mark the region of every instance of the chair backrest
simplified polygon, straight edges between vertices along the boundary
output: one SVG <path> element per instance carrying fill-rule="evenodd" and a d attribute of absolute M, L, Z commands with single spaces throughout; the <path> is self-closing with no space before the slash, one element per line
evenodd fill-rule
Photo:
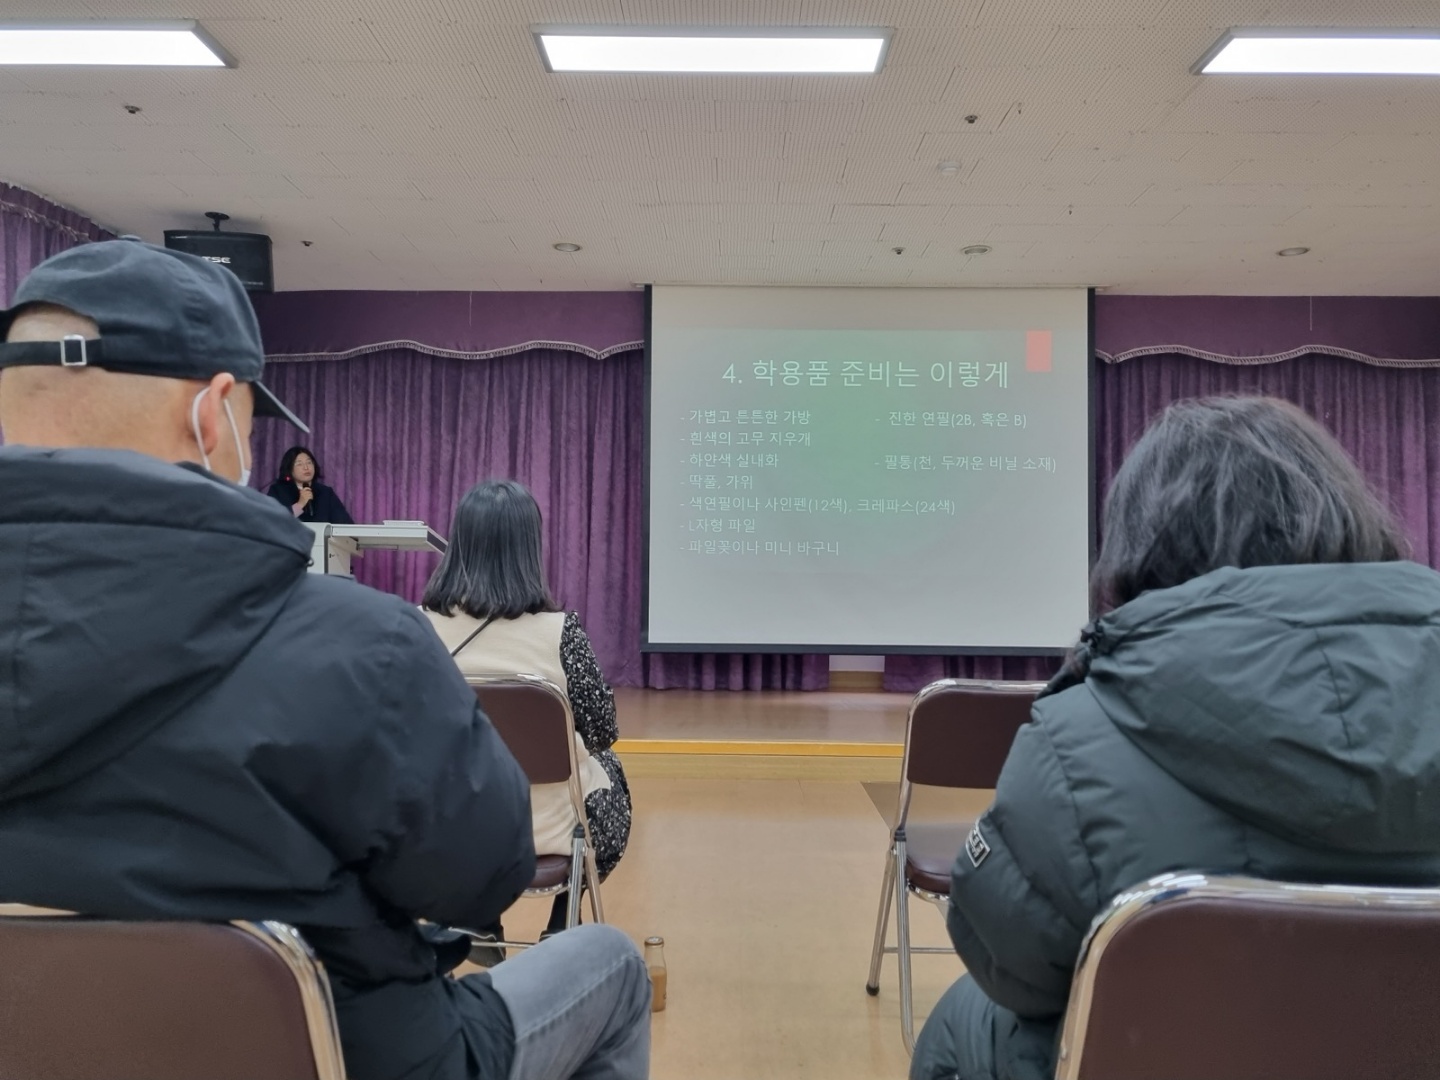
<path fill-rule="evenodd" d="M 1157 878 L 1122 895 L 1095 922 L 1079 962 L 1064 1025 L 1057 1080 L 1379 1080 L 1383 1078 L 1435 1076 L 1440 1070 L 1440 889 L 1373 888 L 1283 884 L 1252 879 L 1179 874 Z"/>
<path fill-rule="evenodd" d="M 28 1080 L 286 1080 L 344 1080 L 344 1068 L 329 986 L 322 969 L 294 929 L 279 923 L 125 922 L 93 919 L 13 905 L 0 905 L 0 1077 L 24 1077 Z"/>
<path fill-rule="evenodd" d="M 573 717 L 567 695 L 556 684 L 537 675 L 505 673 L 472 675 L 466 677 L 476 694 L 482 708 L 532 784 L 565 783 L 576 775 Z"/>
<path fill-rule="evenodd" d="M 1018 729 L 1029 720 L 1031 707 L 1044 682 L 1002 682 L 947 678 L 927 685 L 915 697 L 909 710 L 902 776 L 906 782 L 953 788 L 994 788 Z"/>

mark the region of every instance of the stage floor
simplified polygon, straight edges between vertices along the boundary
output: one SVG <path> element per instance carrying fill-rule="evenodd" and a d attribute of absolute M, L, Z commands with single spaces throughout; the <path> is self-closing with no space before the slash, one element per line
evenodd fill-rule
<path fill-rule="evenodd" d="M 667 740 L 877 743 L 900 744 L 903 740 L 906 715 L 912 695 L 898 693 L 817 691 L 813 692 L 656 690 L 618 688 L 615 693 L 622 739 Z"/>
<path fill-rule="evenodd" d="M 663 777 L 848 780 L 880 782 L 897 780 L 910 695 L 875 692 L 764 692 L 619 689 L 615 690 L 621 739 L 616 748 L 630 774 Z"/>

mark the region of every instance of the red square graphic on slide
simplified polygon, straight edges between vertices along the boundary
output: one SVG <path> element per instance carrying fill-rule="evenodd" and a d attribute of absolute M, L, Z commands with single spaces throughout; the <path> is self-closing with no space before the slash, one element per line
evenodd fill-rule
<path fill-rule="evenodd" d="M 1025 371 L 1030 372 L 1052 372 L 1053 333 L 1047 330 L 1034 330 L 1026 332 L 1026 356 Z"/>

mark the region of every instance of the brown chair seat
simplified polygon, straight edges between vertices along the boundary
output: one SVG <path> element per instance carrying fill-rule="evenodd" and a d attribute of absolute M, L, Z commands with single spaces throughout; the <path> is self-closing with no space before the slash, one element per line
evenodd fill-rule
<path fill-rule="evenodd" d="M 951 888 L 951 874 L 958 852 L 965 842 L 973 823 L 963 821 L 939 824 L 910 824 L 906 826 L 907 844 L 906 877 L 908 883 L 914 887 L 938 894 L 948 896 Z"/>
<path fill-rule="evenodd" d="M 541 855 L 537 857 L 535 876 L 529 886 L 530 889 L 551 889 L 564 884 L 569 880 L 571 861 L 569 857 L 554 855 Z"/>

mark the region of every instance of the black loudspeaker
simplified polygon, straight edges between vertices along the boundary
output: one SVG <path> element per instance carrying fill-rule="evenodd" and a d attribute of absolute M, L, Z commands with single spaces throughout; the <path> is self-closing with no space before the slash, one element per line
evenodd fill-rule
<path fill-rule="evenodd" d="M 253 292 L 274 292 L 271 240 L 268 235 L 250 233 L 195 230 L 165 230 L 164 235 L 164 247 L 180 251 L 226 266 L 235 273 L 247 290 Z"/>

